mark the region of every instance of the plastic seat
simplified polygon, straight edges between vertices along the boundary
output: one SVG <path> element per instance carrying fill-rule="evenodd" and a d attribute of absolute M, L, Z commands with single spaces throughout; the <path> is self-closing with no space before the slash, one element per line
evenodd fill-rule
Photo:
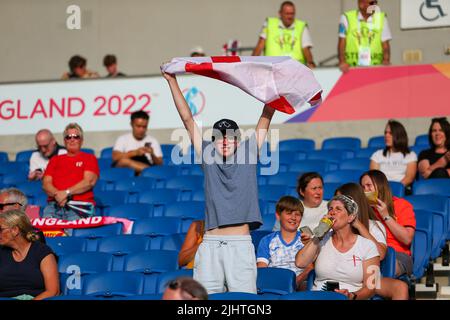
<path fill-rule="evenodd" d="M 380 148 L 361 148 L 363 149 L 356 150 L 355 153 L 355 158 L 369 158 L 369 162 L 371 157 L 377 150 L 382 149 Z"/>
<path fill-rule="evenodd" d="M 429 147 L 430 149 L 429 139 L 428 134 L 424 134 L 416 136 L 414 146 L 425 146 L 427 150 Z"/>
<path fill-rule="evenodd" d="M 288 189 L 286 186 L 274 185 L 268 185 L 264 186 L 261 186 L 257 189 L 259 189 L 259 193 L 258 195 L 259 199 L 266 201 L 271 201 L 276 202 L 283 196 L 287 195 L 288 193 Z"/>
<path fill-rule="evenodd" d="M 204 189 L 200 189 L 202 190 L 197 190 L 193 192 L 192 199 L 194 201 L 205 201 L 205 198 Z"/>
<path fill-rule="evenodd" d="M 333 161 L 337 161 L 341 160 L 350 159 L 354 158 L 354 157 L 356 150 L 344 149 L 326 149 L 324 150 L 318 150 L 308 153 L 307 158 L 309 160 L 328 160 L 333 159 Z"/>
<path fill-rule="evenodd" d="M 94 149 L 90 148 L 81 148 L 81 151 L 89 154 L 95 155 L 95 153 Z"/>
<path fill-rule="evenodd" d="M 325 200 L 329 200 L 334 197 L 335 192 L 342 184 L 343 183 L 324 183 L 323 188 L 323 199 Z"/>
<path fill-rule="evenodd" d="M 263 214 L 262 216 L 263 224 L 256 230 L 263 232 L 263 231 L 266 232 L 272 231 L 276 221 L 275 213 L 273 212 L 274 213 Z"/>
<path fill-rule="evenodd" d="M 76 237 L 81 237 L 89 239 L 96 239 L 111 236 L 120 235 L 122 231 L 122 224 L 120 223 L 116 223 L 114 224 L 110 224 L 98 227 L 88 228 L 84 228 L 74 229 L 73 232 L 73 236 Z"/>
<path fill-rule="evenodd" d="M 131 220 L 137 220 L 142 219 L 149 218 L 153 216 L 153 205 L 149 204 L 137 203 L 133 203 L 131 204 L 126 204 L 115 206 L 110 209 L 105 216 L 120 218 L 123 218 Z"/>
<path fill-rule="evenodd" d="M 97 209 L 99 209 L 102 214 L 105 214 L 111 207 L 127 203 L 128 196 L 127 192 L 123 191 L 100 191 L 95 193 L 94 192 L 94 197 L 96 204 Z"/>
<path fill-rule="evenodd" d="M 416 224 L 420 227 L 427 223 L 430 215 L 432 217 L 431 234 L 432 241 L 431 254 L 431 259 L 435 259 L 439 257 L 443 248 L 445 247 L 447 234 L 447 227 L 445 224 L 444 217 L 442 213 L 427 211 L 429 210 L 414 210 L 416 220 Z"/>
<path fill-rule="evenodd" d="M 139 252 L 128 255 L 125 259 L 124 270 L 127 271 L 137 272 L 145 274 L 160 273 L 178 270 L 178 252 L 171 250 L 150 250 L 148 251 Z"/>
<path fill-rule="evenodd" d="M 144 279 L 142 275 L 138 273 L 126 272 L 109 272 L 107 273 L 94 274 L 86 277 L 82 292 L 83 295 L 87 295 L 108 298 L 117 296 L 121 297 L 142 294 L 144 285 Z"/>
<path fill-rule="evenodd" d="M 396 260 L 396 254 L 395 250 L 391 247 L 388 246 L 387 249 L 386 254 L 384 258 L 380 263 L 380 270 L 383 277 L 394 278 L 395 278 Z"/>
<path fill-rule="evenodd" d="M 154 208 L 153 215 L 156 216 L 163 216 L 165 208 L 168 204 L 173 203 L 179 200 L 180 191 L 171 189 L 154 189 L 152 190 L 145 191 L 140 194 L 138 199 L 138 203 L 143 203 L 152 204 Z"/>
<path fill-rule="evenodd" d="M 107 148 L 103 148 L 100 153 L 100 158 L 105 159 L 112 159 L 112 157 L 113 147 L 105 147 Z"/>
<path fill-rule="evenodd" d="M 260 295 L 250 293 L 238 292 L 225 292 L 223 293 L 219 293 L 211 294 L 208 296 L 208 300 L 228 300 L 232 301 L 241 300 L 239 301 L 246 300 L 266 300 L 265 298 Z"/>
<path fill-rule="evenodd" d="M 289 166 L 287 171 L 295 173 L 299 175 L 306 172 L 317 172 L 321 174 L 322 174 L 329 170 L 329 166 L 330 166 L 329 162 L 326 160 L 304 160 L 292 164 Z"/>
<path fill-rule="evenodd" d="M 137 203 L 140 195 L 142 192 L 150 190 L 156 188 L 157 180 L 152 178 L 138 177 L 131 177 L 133 178 L 122 179 L 124 180 L 115 181 L 114 186 L 116 191 L 126 191 L 128 194 L 127 203 Z"/>
<path fill-rule="evenodd" d="M 375 136 L 370 138 L 368 142 L 368 147 L 371 148 L 380 149 L 384 149 L 385 147 L 385 142 L 384 135 L 380 135 L 382 136 Z"/>
<path fill-rule="evenodd" d="M 106 181 L 108 185 L 106 190 L 114 190 L 115 188 L 115 182 L 118 181 L 134 177 L 134 170 L 133 170 L 129 168 L 109 168 L 111 169 L 106 169 L 102 171 L 99 179 L 100 180 Z"/>
<path fill-rule="evenodd" d="M 180 176 L 171 178 L 166 181 L 166 189 L 174 189 L 180 191 L 180 200 L 184 201 L 187 200 L 191 200 L 193 195 L 194 191 L 204 189 L 204 178 L 201 176 Z"/>
<path fill-rule="evenodd" d="M 257 288 L 258 294 L 266 294 L 264 293 L 283 295 L 295 292 L 296 288 L 296 277 L 295 272 L 288 269 L 278 268 L 258 268 L 257 275 Z"/>
<path fill-rule="evenodd" d="M 174 217 L 155 217 L 151 218 L 139 220 L 134 223 L 132 233 L 135 234 L 146 235 L 151 237 L 162 236 L 178 233 L 180 232 L 181 223 L 181 219 Z"/>
<path fill-rule="evenodd" d="M 46 244 L 51 247 L 54 253 L 58 256 L 60 256 L 75 253 L 80 253 L 86 251 L 86 243 L 85 239 L 81 238 L 73 237 L 46 237 Z"/>
<path fill-rule="evenodd" d="M 112 159 L 110 158 L 100 158 L 96 160 L 98 161 L 97 162 L 100 170 L 101 175 L 99 176 L 102 177 L 102 175 L 105 170 L 109 170 L 112 169 Z"/>
<path fill-rule="evenodd" d="M 0 151 L 0 163 L 4 163 L 2 164 L 9 162 L 9 160 L 8 153 L 6 152 Z"/>
<path fill-rule="evenodd" d="M 163 250 L 171 250 L 179 252 L 184 242 L 185 236 L 186 238 L 186 233 L 179 233 L 175 234 L 169 235 L 163 237 L 161 243 L 160 249 Z"/>
<path fill-rule="evenodd" d="M 165 187 L 165 184 L 168 179 L 178 176 L 180 174 L 179 170 L 181 170 L 176 166 L 151 166 L 151 167 L 144 169 L 141 174 L 142 177 L 148 177 L 153 178 L 157 180 L 157 187 L 160 188 Z"/>
<path fill-rule="evenodd" d="M 144 292 L 144 294 L 163 294 L 169 282 L 177 278 L 182 277 L 193 277 L 193 270 L 191 269 L 183 269 L 179 270 L 162 273 L 158 275 L 158 280 L 156 288 L 156 292 Z"/>
<path fill-rule="evenodd" d="M 324 183 L 338 183 L 342 184 L 351 182 L 358 183 L 359 183 L 359 179 L 361 175 L 362 175 L 364 171 L 358 170 L 340 170 L 338 171 L 334 171 L 325 173 L 323 177 Z"/>
<path fill-rule="evenodd" d="M 403 184 L 399 182 L 393 181 L 389 181 L 389 184 L 392 194 L 397 197 L 402 198 L 405 196 L 405 188 Z"/>
<path fill-rule="evenodd" d="M 369 170 L 370 162 L 370 158 L 356 158 L 354 159 L 350 159 L 341 161 L 339 165 L 339 169 L 342 170 L 357 170 L 363 172 Z"/>
<path fill-rule="evenodd" d="M 0 167 L 0 176 L 2 176 L 7 175 L 11 173 L 20 174 L 21 172 L 26 178 L 28 174 L 29 164 L 24 162 L 4 162 Z"/>
<path fill-rule="evenodd" d="M 168 156 L 170 157 L 172 150 L 175 146 L 175 144 L 160 144 L 161 149 L 164 156 L 164 157 Z"/>
<path fill-rule="evenodd" d="M 26 183 L 28 180 L 28 176 L 26 173 L 22 172 L 14 172 L 3 175 L 1 179 L 3 185 L 11 187 L 17 187 L 18 185 Z"/>
<path fill-rule="evenodd" d="M 205 209 L 205 203 L 201 201 L 185 201 L 183 202 L 177 202 L 168 204 L 165 210 L 164 215 L 166 217 L 178 217 L 182 219 L 199 220 L 204 219 Z"/>
<path fill-rule="evenodd" d="M 97 250 L 99 252 L 104 252 L 113 254 L 115 256 L 122 256 L 127 255 L 131 253 L 143 251 L 147 249 L 149 244 L 149 238 L 145 236 L 139 235 L 122 235 L 116 236 L 102 238 L 99 242 Z"/>
<path fill-rule="evenodd" d="M 431 236 L 426 231 L 421 228 L 416 228 L 412 245 L 413 270 L 413 274 L 416 280 L 420 280 L 424 274 L 430 258 L 429 252 L 431 252 Z"/>
<path fill-rule="evenodd" d="M 259 244 L 262 238 L 271 233 L 273 232 L 270 230 L 263 230 L 257 229 L 259 230 L 255 230 L 250 233 L 251 234 L 252 242 L 255 248 L 255 251 L 259 250 L 258 249 Z M 273 226 L 272 227 L 273 229 Z"/>
<path fill-rule="evenodd" d="M 278 300 L 304 300 L 308 301 L 317 300 L 348 300 L 348 298 L 344 295 L 336 292 L 326 291 L 304 291 L 300 292 L 296 292 L 281 296 Z"/>
<path fill-rule="evenodd" d="M 344 149 L 356 150 L 361 148 L 361 141 L 359 138 L 353 137 L 336 137 L 332 138 L 328 138 L 324 140 L 323 141 L 322 146 L 322 150 L 339 149 L 339 150 Z"/>
<path fill-rule="evenodd" d="M 311 139 L 286 139 L 288 140 L 283 140 L 279 142 L 278 146 L 278 150 L 281 151 L 310 151 L 315 149 L 315 141 Z"/>
<path fill-rule="evenodd" d="M 294 187 L 295 188 L 297 184 L 297 176 L 291 172 L 285 172 L 283 173 L 279 173 L 276 175 L 269 176 L 267 179 L 267 185 L 277 185 L 286 186 L 290 188 Z"/>
<path fill-rule="evenodd" d="M 445 196 L 450 197 L 450 179 L 430 179 L 424 180 L 416 181 L 413 186 L 413 195 L 421 195 L 425 194 L 436 195 L 441 195 Z"/>
<path fill-rule="evenodd" d="M 38 151 L 34 149 L 32 150 L 24 150 L 17 153 L 16 156 L 15 161 L 18 162 L 24 162 L 28 163 L 30 159 L 33 152 Z"/>

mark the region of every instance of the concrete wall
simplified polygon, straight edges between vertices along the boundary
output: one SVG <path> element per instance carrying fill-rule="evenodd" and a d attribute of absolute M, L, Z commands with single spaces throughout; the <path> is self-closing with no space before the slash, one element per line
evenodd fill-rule
<path fill-rule="evenodd" d="M 230 39 L 239 39 L 243 46 L 255 46 L 264 17 L 276 15 L 281 0 L 230 0 L 226 1 L 212 0 L 131 0 L 127 1 L 117 0 L 0 0 L 0 38 L 2 42 L 0 49 L 0 82 L 51 79 L 58 79 L 67 68 L 67 62 L 72 55 L 80 54 L 88 58 L 88 68 L 107 74 L 102 65 L 102 57 L 109 52 L 118 55 L 120 69 L 130 75 L 159 73 L 159 64 L 175 56 L 186 56 L 194 45 L 202 45 L 209 55 L 222 54 L 221 47 Z M 313 50 L 316 62 L 322 60 L 336 53 L 338 24 L 340 13 L 356 7 L 356 0 L 296 0 L 297 16 L 309 23 L 315 46 Z M 387 12 L 394 39 L 392 43 L 392 62 L 401 65 L 403 49 L 424 49 L 424 63 L 449 61 L 450 57 L 444 55 L 444 46 L 450 46 L 449 28 L 406 31 L 400 31 L 400 0 L 379 0 L 382 9 Z M 73 4 L 80 5 L 82 13 L 81 30 L 67 30 L 66 25 L 66 8 Z"/>

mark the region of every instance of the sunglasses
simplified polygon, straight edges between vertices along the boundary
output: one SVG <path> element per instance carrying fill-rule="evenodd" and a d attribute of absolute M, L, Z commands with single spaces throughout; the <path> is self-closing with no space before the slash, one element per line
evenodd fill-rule
<path fill-rule="evenodd" d="M 18 204 L 18 205 L 22 206 L 23 205 L 17 202 L 12 202 L 14 203 L 0 203 L 0 210 L 3 210 L 5 206 L 10 206 Z"/>
<path fill-rule="evenodd" d="M 80 140 L 81 138 L 81 136 L 76 134 L 69 134 L 71 135 L 67 135 L 63 138 L 66 140 L 72 140 L 72 139 L 76 140 Z"/>

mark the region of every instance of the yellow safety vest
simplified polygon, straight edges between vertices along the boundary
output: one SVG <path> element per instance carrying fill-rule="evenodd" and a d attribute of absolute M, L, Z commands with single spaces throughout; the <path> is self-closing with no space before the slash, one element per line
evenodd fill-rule
<path fill-rule="evenodd" d="M 358 16 L 358 10 L 353 10 L 345 13 L 348 22 L 348 26 L 346 36 L 346 43 L 345 54 L 346 62 L 351 66 L 358 66 L 359 55 L 359 51 L 362 46 L 370 48 L 371 65 L 378 65 L 382 64 L 383 59 L 382 36 L 385 14 L 384 12 L 375 13 L 372 17 L 372 23 L 368 23 L 365 21 L 359 21 Z"/>
<path fill-rule="evenodd" d="M 268 18 L 265 48 L 265 56 L 289 56 L 298 61 L 304 64 L 306 63 L 302 48 L 302 35 L 306 26 L 305 22 L 297 19 L 295 20 L 293 29 L 279 29 L 280 19 L 271 17 L 273 18 Z"/>

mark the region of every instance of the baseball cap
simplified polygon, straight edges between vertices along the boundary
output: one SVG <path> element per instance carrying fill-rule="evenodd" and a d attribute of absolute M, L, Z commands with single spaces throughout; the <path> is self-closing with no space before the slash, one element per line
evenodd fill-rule
<path fill-rule="evenodd" d="M 230 136 L 231 135 L 237 137 L 239 140 L 240 136 L 240 132 L 239 127 L 235 121 L 228 119 L 222 119 L 214 123 L 213 128 L 212 141 L 214 141 L 216 137 Z"/>

